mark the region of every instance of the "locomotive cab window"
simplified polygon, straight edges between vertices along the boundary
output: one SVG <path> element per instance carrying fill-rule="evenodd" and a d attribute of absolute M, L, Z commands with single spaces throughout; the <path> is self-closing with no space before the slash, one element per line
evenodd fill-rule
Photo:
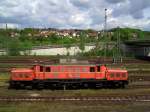
<path fill-rule="evenodd" d="M 40 72 L 43 72 L 43 66 L 40 66 Z"/>
<path fill-rule="evenodd" d="M 51 68 L 50 67 L 46 67 L 46 72 L 51 72 Z"/>
<path fill-rule="evenodd" d="M 95 72 L 95 67 L 90 67 L 90 72 Z"/>

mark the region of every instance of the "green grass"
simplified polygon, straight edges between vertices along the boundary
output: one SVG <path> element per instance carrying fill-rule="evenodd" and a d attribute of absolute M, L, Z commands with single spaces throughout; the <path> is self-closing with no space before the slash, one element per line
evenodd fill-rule
<path fill-rule="evenodd" d="M 54 96 L 58 97 L 63 96 L 95 96 L 112 95 L 120 95 L 118 96 L 123 95 L 133 95 L 138 94 L 136 95 L 148 94 L 150 93 L 150 89 L 104 89 L 94 90 L 90 89 L 84 90 L 65 90 L 67 91 L 59 90 L 54 90 L 56 91 L 48 90 L 40 90 L 42 91 L 34 90 L 23 90 L 7 89 L 7 86 L 3 87 L 1 87 L 0 90 L 0 96 L 32 96 L 36 94 L 40 96 Z"/>
<path fill-rule="evenodd" d="M 8 82 L 10 77 L 10 74 L 8 73 L 0 73 L 0 87 L 4 86 L 8 86 Z"/>
<path fill-rule="evenodd" d="M 0 79 L 9 79 L 10 75 L 10 73 L 0 73 Z"/>
<path fill-rule="evenodd" d="M 20 64 L 16 63 L 17 64 L 14 63 L 12 64 L 0 64 L 0 68 L 15 68 L 26 67 L 30 67 L 31 65 L 24 64 Z"/>
<path fill-rule="evenodd" d="M 60 102 L 38 103 L 28 103 L 23 102 L 21 103 L 0 103 L 0 112 L 149 112 L 149 107 L 150 103 L 142 103 L 124 104 L 111 104 L 107 103 L 105 104 L 101 104 L 97 102 Z"/>

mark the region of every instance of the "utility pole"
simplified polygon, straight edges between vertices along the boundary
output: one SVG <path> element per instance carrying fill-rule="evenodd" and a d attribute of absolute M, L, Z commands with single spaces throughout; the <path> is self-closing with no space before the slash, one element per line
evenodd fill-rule
<path fill-rule="evenodd" d="M 6 22 L 5 26 L 6 34 L 6 38 L 10 37 L 9 36 L 8 32 L 9 34 L 8 29 L 8 24 Z M 6 41 L 6 49 L 5 47 L 6 51 L 7 56 L 8 54 L 8 41 Z"/>
<path fill-rule="evenodd" d="M 106 38 L 107 34 L 107 9 L 105 7 L 105 19 L 104 32 L 104 38 Z M 106 58 L 107 52 L 107 42 L 105 42 L 104 47 L 104 63 Z"/>
<path fill-rule="evenodd" d="M 120 41 L 121 43 L 120 38 L 120 28 L 118 26 L 118 30 L 117 43 L 118 55 L 118 61 L 122 63 L 122 61 L 121 50 L 120 47 L 121 44 Z"/>
<path fill-rule="evenodd" d="M 121 43 L 120 38 L 120 29 L 121 28 L 117 27 L 117 36 L 116 34 L 117 38 L 116 47 L 116 51 L 117 52 L 113 53 L 113 55 L 114 61 L 113 59 L 114 63 L 120 63 L 121 62 L 122 64 L 122 57 L 120 47 L 121 44 L 120 41 Z"/>
<path fill-rule="evenodd" d="M 104 28 L 104 32 L 107 32 L 107 9 L 105 9 L 105 23 Z"/>
<path fill-rule="evenodd" d="M 7 31 L 8 27 L 7 23 L 6 22 L 6 26 L 5 27 Z"/>

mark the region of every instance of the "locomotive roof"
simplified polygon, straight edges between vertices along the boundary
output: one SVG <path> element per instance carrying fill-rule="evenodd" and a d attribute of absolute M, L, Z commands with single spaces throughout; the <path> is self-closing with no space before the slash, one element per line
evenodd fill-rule
<path fill-rule="evenodd" d="M 31 72 L 34 71 L 28 68 L 14 68 L 10 71 L 13 72 Z"/>
<path fill-rule="evenodd" d="M 122 72 L 126 73 L 127 71 L 128 70 L 123 70 L 117 69 L 113 70 L 115 69 L 108 69 L 108 72 Z"/>
<path fill-rule="evenodd" d="M 46 66 L 100 66 L 104 64 L 81 64 L 77 63 L 79 64 L 37 64 L 35 65 Z"/>

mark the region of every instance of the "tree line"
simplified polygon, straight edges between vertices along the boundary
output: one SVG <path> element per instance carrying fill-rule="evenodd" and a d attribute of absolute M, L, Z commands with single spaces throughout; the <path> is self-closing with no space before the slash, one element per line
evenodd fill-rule
<path fill-rule="evenodd" d="M 39 30 L 30 28 L 27 28 L 25 29 L 20 30 L 16 29 L 0 29 L 0 49 L 2 49 L 6 50 L 8 56 L 9 55 L 13 56 L 22 55 L 27 55 L 29 54 L 31 49 L 35 46 L 52 45 L 63 45 L 68 49 L 70 48 L 72 44 L 78 44 L 79 47 L 82 52 L 78 55 L 95 55 L 97 56 L 104 55 L 105 51 L 105 49 L 100 49 L 99 46 L 99 42 L 107 42 L 105 43 L 112 42 L 117 42 L 119 36 L 121 42 L 129 40 L 135 40 L 149 39 L 150 33 L 150 32 L 146 31 L 142 31 L 138 29 L 124 28 L 116 28 L 109 30 L 105 33 L 105 31 L 103 34 L 99 34 L 99 32 L 96 33 L 98 34 L 94 37 L 91 37 L 87 35 L 88 33 L 94 31 L 89 29 L 87 30 L 83 30 L 80 32 L 78 37 L 64 36 L 60 36 L 54 33 L 53 33 L 47 37 L 46 38 L 42 36 L 37 36 L 33 35 L 36 34 L 40 31 Z M 84 52 L 86 43 L 91 43 L 91 42 L 96 44 L 96 48 L 89 52 Z M 108 56 L 113 54 L 116 49 L 115 48 L 111 48 L 113 49 L 107 51 L 107 54 Z M 14 33 L 14 35 L 12 38 L 11 34 Z M 21 54 L 21 50 L 22 52 L 24 54 Z"/>

